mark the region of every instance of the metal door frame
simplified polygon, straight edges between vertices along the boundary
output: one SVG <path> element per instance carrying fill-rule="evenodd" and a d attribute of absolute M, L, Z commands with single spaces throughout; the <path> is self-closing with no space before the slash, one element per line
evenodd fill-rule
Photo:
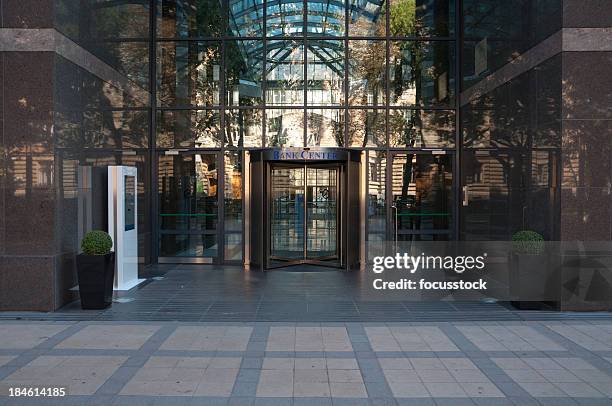
<path fill-rule="evenodd" d="M 268 161 L 266 165 L 266 183 L 265 190 L 266 196 L 265 200 L 266 214 L 265 222 L 266 226 L 266 269 L 272 269 L 305 264 L 324 266 L 338 268 L 343 267 L 343 244 L 342 235 L 343 223 L 342 219 L 343 213 L 343 201 L 342 199 L 345 194 L 344 183 L 345 164 L 341 162 L 332 163 L 302 162 L 289 163 L 285 162 L 280 163 Z M 302 168 L 304 172 L 304 205 L 303 228 L 304 232 L 303 245 L 303 253 L 301 259 L 291 259 L 273 256 L 271 254 L 271 226 L 272 186 L 272 168 Z M 308 184 L 307 171 L 309 167 L 312 168 L 333 168 L 337 169 L 336 174 L 337 187 L 336 212 L 336 255 L 307 259 L 308 252 L 307 247 L 308 240 L 307 233 L 308 210 L 307 203 L 307 192 Z M 271 264 L 272 260 L 282 262 L 278 264 Z M 335 262 L 328 262 L 335 259 Z"/>
<path fill-rule="evenodd" d="M 456 187 L 458 180 L 457 174 L 455 173 L 457 156 L 454 150 L 443 149 L 437 150 L 404 150 L 389 150 L 386 159 L 386 172 L 385 176 L 386 188 L 385 193 L 387 217 L 387 223 L 393 227 L 387 227 L 387 240 L 397 242 L 397 238 L 399 234 L 406 235 L 448 235 L 449 240 L 455 240 L 458 228 L 456 202 L 458 197 L 456 194 Z M 397 211 L 393 199 L 393 160 L 395 156 L 400 155 L 424 155 L 437 156 L 442 155 L 450 157 L 449 170 L 452 176 L 452 184 L 450 190 L 452 194 L 449 208 L 451 211 L 451 219 L 448 229 L 432 230 L 418 230 L 398 233 L 397 224 Z"/>

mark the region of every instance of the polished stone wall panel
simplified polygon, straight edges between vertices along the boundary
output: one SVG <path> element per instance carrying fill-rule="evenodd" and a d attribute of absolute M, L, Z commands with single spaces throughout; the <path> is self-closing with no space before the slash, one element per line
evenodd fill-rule
<path fill-rule="evenodd" d="M 6 236 L 5 213 L 5 189 L 0 186 L 0 257 L 4 254 L 6 250 Z"/>
<path fill-rule="evenodd" d="M 0 2 L 2 21 L 2 28 L 52 28 L 54 24 L 54 0 L 2 0 Z"/>
<path fill-rule="evenodd" d="M 612 119 L 612 75 L 610 71 L 612 64 L 612 52 L 563 52 L 563 119 Z"/>
<path fill-rule="evenodd" d="M 55 190 L 51 188 L 39 188 L 29 191 L 17 191 L 10 189 L 5 190 L 5 230 L 6 238 L 4 246 L 6 255 L 55 255 L 55 249 Z"/>
<path fill-rule="evenodd" d="M 54 269 L 55 265 L 53 256 L 0 256 L 0 311 L 9 311 L 13 310 L 26 311 L 50 311 L 54 309 Z"/>
<path fill-rule="evenodd" d="M 612 197 L 609 188 L 588 187 L 568 188 L 562 188 L 561 197 L 562 204 L 561 211 L 561 239 L 564 241 L 609 241 L 612 237 L 612 224 L 611 220 L 612 210 L 610 203 Z"/>
<path fill-rule="evenodd" d="M 563 120 L 563 129 L 564 175 L 563 186 L 568 187 L 607 187 L 612 184 L 612 164 L 610 160 L 612 153 L 612 120 Z"/>
<path fill-rule="evenodd" d="M 26 147 L 29 151 L 38 153 L 45 152 L 53 153 L 52 125 L 53 97 L 53 52 L 5 52 L 4 57 L 4 116 L 12 118 L 4 122 L 4 144 L 9 154 L 24 154 Z"/>
<path fill-rule="evenodd" d="M 609 0 L 563 0 L 563 27 L 608 27 L 612 26 L 612 8 Z"/>
<path fill-rule="evenodd" d="M 66 304 L 79 298 L 78 291 L 72 290 L 70 289 L 78 285 L 78 280 L 76 272 L 76 262 L 74 253 L 67 253 L 65 254 L 56 255 L 54 259 L 55 264 L 54 273 L 54 289 L 53 308 L 57 309 Z"/>

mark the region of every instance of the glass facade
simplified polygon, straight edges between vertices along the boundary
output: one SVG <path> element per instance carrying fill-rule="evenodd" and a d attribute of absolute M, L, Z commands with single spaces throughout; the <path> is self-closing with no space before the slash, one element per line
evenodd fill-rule
<path fill-rule="evenodd" d="M 508 62 L 560 29 L 559 0 L 301 0 L 148 0 L 83 2 L 77 11 L 64 0 L 57 0 L 57 29 L 120 72 L 144 93 L 118 90 L 58 57 L 57 110 L 54 114 L 55 146 L 74 166 L 137 162 L 143 167 L 139 181 L 141 246 L 146 260 L 204 257 L 215 263 L 243 261 L 244 257 L 248 151 L 263 148 L 347 148 L 363 152 L 365 196 L 365 235 L 370 253 L 378 251 L 386 239 L 508 239 L 517 229 L 534 228 L 548 239 L 556 238 L 560 180 L 561 58 L 554 57 L 481 96 L 466 98 L 471 89 Z M 461 206 L 464 188 L 469 195 L 469 205 Z M 65 184 L 78 184 L 75 176 Z"/>
<path fill-rule="evenodd" d="M 441 179 L 450 196 L 454 193 L 452 179 L 456 143 L 457 47 L 455 42 L 457 6 L 454 0 L 309 0 L 300 1 L 272 0 L 200 0 L 180 1 L 158 0 L 155 12 L 155 114 L 156 120 L 155 145 L 158 162 L 158 179 L 166 179 L 168 164 L 178 173 L 188 168 L 191 183 L 198 183 L 197 166 L 164 154 L 173 149 L 189 149 L 192 153 L 215 154 L 218 167 L 217 180 L 224 193 L 206 196 L 217 201 L 218 209 L 206 208 L 206 216 L 217 219 L 216 243 L 208 242 L 211 247 L 223 241 L 224 250 L 213 253 L 216 261 L 240 260 L 243 207 L 238 204 L 242 191 L 242 163 L 244 151 L 254 148 L 281 147 L 336 147 L 360 149 L 366 154 L 368 178 L 378 181 L 368 183 L 368 213 L 375 213 L 368 222 L 368 239 L 374 244 L 392 237 L 393 229 L 384 225 L 392 218 L 391 205 L 420 219 L 423 193 L 417 191 L 418 176 L 395 188 L 393 177 L 405 178 L 411 172 Z M 206 251 L 206 243 L 200 238 L 183 237 L 184 243 L 178 244 L 175 230 L 170 235 L 161 218 L 159 256 L 188 255 Z M 427 223 L 425 239 L 433 239 L 439 233 L 452 239 L 452 200 L 444 210 L 448 217 L 436 223 L 424 218 L 411 226 Z M 448 179 L 420 163 L 425 157 L 417 153 L 432 149 L 448 151 L 442 172 L 450 174 Z M 171 210 L 191 221 L 195 211 L 183 213 L 185 206 Z M 395 150 L 416 152 L 404 156 L 400 165 Z M 160 188 L 160 206 L 166 197 Z M 177 244 L 185 247 L 181 254 L 176 249 Z M 421 181 L 419 187 L 432 188 Z"/>

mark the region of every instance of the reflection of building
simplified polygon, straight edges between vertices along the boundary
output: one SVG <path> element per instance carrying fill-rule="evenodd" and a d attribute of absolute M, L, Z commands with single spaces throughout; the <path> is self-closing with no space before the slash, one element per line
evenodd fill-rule
<path fill-rule="evenodd" d="M 549 240 L 610 240 L 612 225 L 609 107 L 609 50 L 596 47 L 608 36 L 597 2 L 442 0 L 262 2 L 253 0 L 189 1 L 160 0 L 151 8 L 148 2 L 100 0 L 58 7 L 54 16 L 38 15 L 35 20 L 12 2 L 3 2 L 3 34 L 11 40 L 15 27 L 29 40 L 5 47 L 0 162 L 0 268 L 15 285 L 0 287 L 14 309 L 53 309 L 71 299 L 74 276 L 72 261 L 79 248 L 74 224 L 78 224 L 78 169 L 83 166 L 133 165 L 139 169 L 139 239 L 142 263 L 201 260 L 216 263 L 243 263 L 248 239 L 247 204 L 252 192 L 250 165 L 255 150 L 266 148 L 347 148 L 360 155 L 360 195 L 368 250 L 396 237 L 407 240 L 467 239 L 507 240 L 518 230 L 533 229 Z M 572 47 L 555 39 L 581 33 Z M 28 300 L 17 293 L 41 286 Z M 54 37 L 37 44 L 44 32 L 52 32 Z"/>

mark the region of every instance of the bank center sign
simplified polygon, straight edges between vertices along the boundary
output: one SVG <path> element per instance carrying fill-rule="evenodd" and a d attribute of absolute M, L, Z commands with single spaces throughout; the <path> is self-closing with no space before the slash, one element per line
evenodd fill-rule
<path fill-rule="evenodd" d="M 274 149 L 266 151 L 266 159 L 274 161 L 328 161 L 347 160 L 347 151 L 340 149 L 325 148 L 327 149 Z"/>

